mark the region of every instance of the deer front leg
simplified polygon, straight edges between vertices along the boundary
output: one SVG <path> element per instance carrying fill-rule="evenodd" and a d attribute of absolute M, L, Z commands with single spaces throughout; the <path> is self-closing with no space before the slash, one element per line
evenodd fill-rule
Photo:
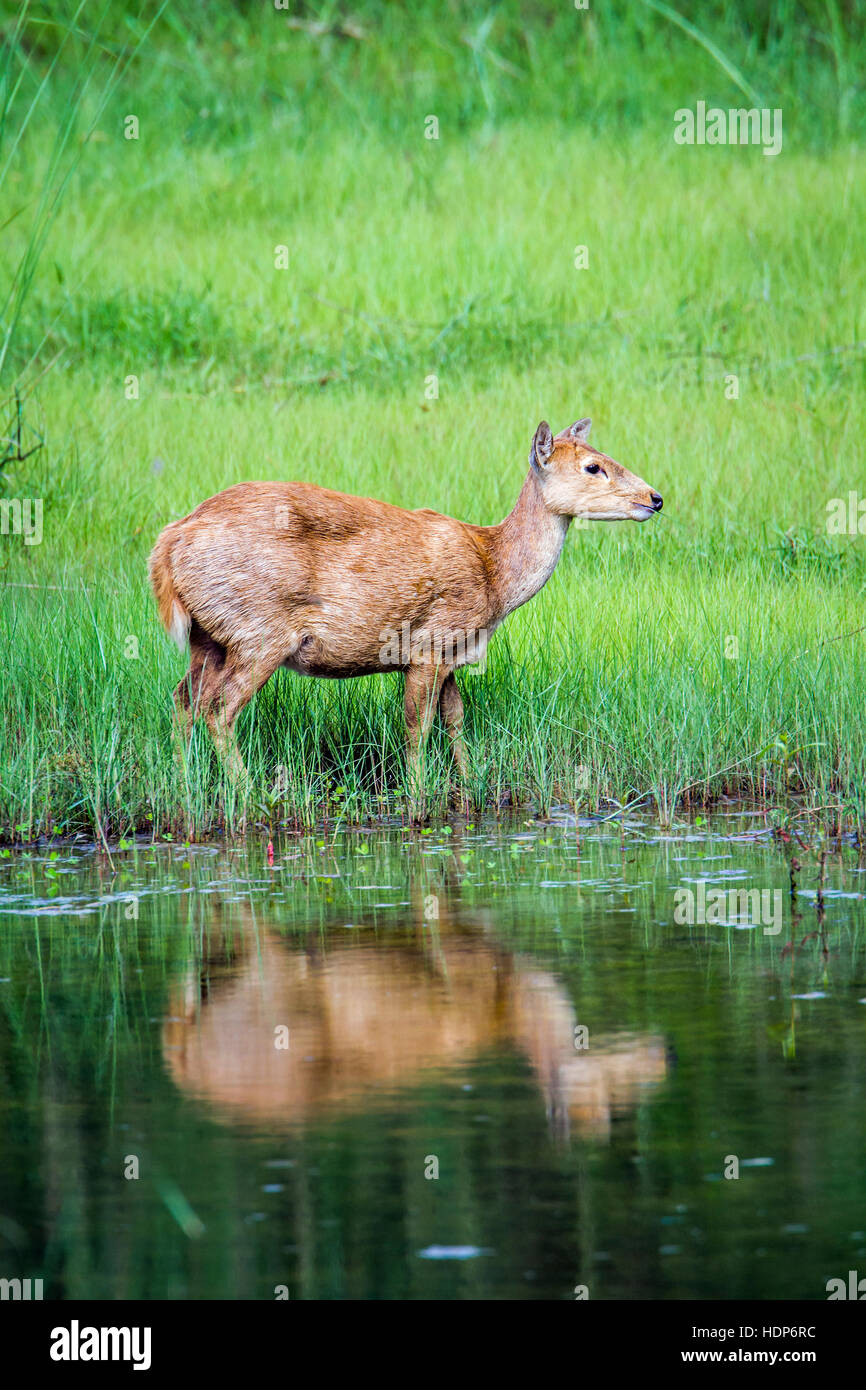
<path fill-rule="evenodd" d="M 464 719 L 464 703 L 453 672 L 448 675 L 443 683 L 439 699 L 440 709 L 449 737 L 461 787 L 461 802 L 467 801 L 462 789 L 466 781 L 466 754 L 462 731 Z"/>
<path fill-rule="evenodd" d="M 425 748 L 446 673 L 439 667 L 409 666 L 405 676 L 404 711 L 407 748 L 407 770 L 412 820 L 424 819 Z"/>

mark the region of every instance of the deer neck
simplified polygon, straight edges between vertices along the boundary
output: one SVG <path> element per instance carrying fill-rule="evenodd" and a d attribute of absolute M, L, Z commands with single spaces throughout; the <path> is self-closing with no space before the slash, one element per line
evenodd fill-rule
<path fill-rule="evenodd" d="M 492 604 L 494 621 L 498 622 L 535 595 L 549 579 L 560 557 L 571 518 L 551 512 L 544 503 L 541 486 L 531 468 L 513 510 L 499 525 L 490 528 L 488 547 L 493 569 Z"/>

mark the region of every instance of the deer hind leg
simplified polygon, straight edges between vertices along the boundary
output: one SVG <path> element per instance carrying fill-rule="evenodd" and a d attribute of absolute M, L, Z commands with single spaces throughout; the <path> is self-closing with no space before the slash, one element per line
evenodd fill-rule
<path fill-rule="evenodd" d="M 454 759 L 461 781 L 466 779 L 466 753 L 462 732 L 464 720 L 464 706 L 462 697 L 453 672 L 443 682 L 439 699 L 440 709 L 451 744 Z"/>
<path fill-rule="evenodd" d="M 188 743 L 194 719 L 207 708 L 220 686 L 226 657 L 226 650 L 203 630 L 197 622 L 193 621 L 190 633 L 190 668 L 173 693 L 174 705 L 174 733 L 179 755 Z"/>
<path fill-rule="evenodd" d="M 439 667 L 409 666 L 405 676 L 404 711 L 407 748 L 407 766 L 412 818 L 417 821 L 424 818 L 425 747 L 437 706 L 446 673 Z"/>
<path fill-rule="evenodd" d="M 219 676 L 217 688 L 212 693 L 203 712 L 212 740 L 231 780 L 242 785 L 249 785 L 249 775 L 237 745 L 235 729 L 236 718 L 253 696 L 267 681 L 279 665 L 279 661 L 250 661 L 240 658 L 229 651 Z"/>

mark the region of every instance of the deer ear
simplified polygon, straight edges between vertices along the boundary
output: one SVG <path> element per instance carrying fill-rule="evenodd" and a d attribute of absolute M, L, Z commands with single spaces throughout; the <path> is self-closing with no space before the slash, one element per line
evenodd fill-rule
<path fill-rule="evenodd" d="M 535 433 L 530 452 L 529 464 L 537 470 L 543 469 L 547 464 L 553 451 L 554 442 L 550 428 L 546 421 L 541 421 Z"/>
<path fill-rule="evenodd" d="M 590 418 L 583 418 L 570 426 L 566 433 L 576 442 L 584 442 L 588 439 L 590 432 L 592 423 Z"/>

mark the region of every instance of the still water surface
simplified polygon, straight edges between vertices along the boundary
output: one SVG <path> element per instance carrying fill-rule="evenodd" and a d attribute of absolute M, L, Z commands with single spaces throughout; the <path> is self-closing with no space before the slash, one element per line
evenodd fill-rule
<path fill-rule="evenodd" d="M 822 912 L 818 858 L 804 853 L 793 911 L 787 864 L 762 816 L 735 807 L 703 824 L 529 822 L 489 823 L 425 832 L 384 829 L 296 838 L 236 848 L 143 844 L 101 855 L 90 849 L 8 853 L 0 859 L 0 1277 L 42 1278 L 51 1298 L 293 1299 L 572 1299 L 579 1285 L 594 1299 L 826 1298 L 826 1280 L 866 1268 L 866 962 L 866 865 L 851 845 L 826 858 Z M 766 890 L 761 899 L 712 905 L 716 889 Z"/>

